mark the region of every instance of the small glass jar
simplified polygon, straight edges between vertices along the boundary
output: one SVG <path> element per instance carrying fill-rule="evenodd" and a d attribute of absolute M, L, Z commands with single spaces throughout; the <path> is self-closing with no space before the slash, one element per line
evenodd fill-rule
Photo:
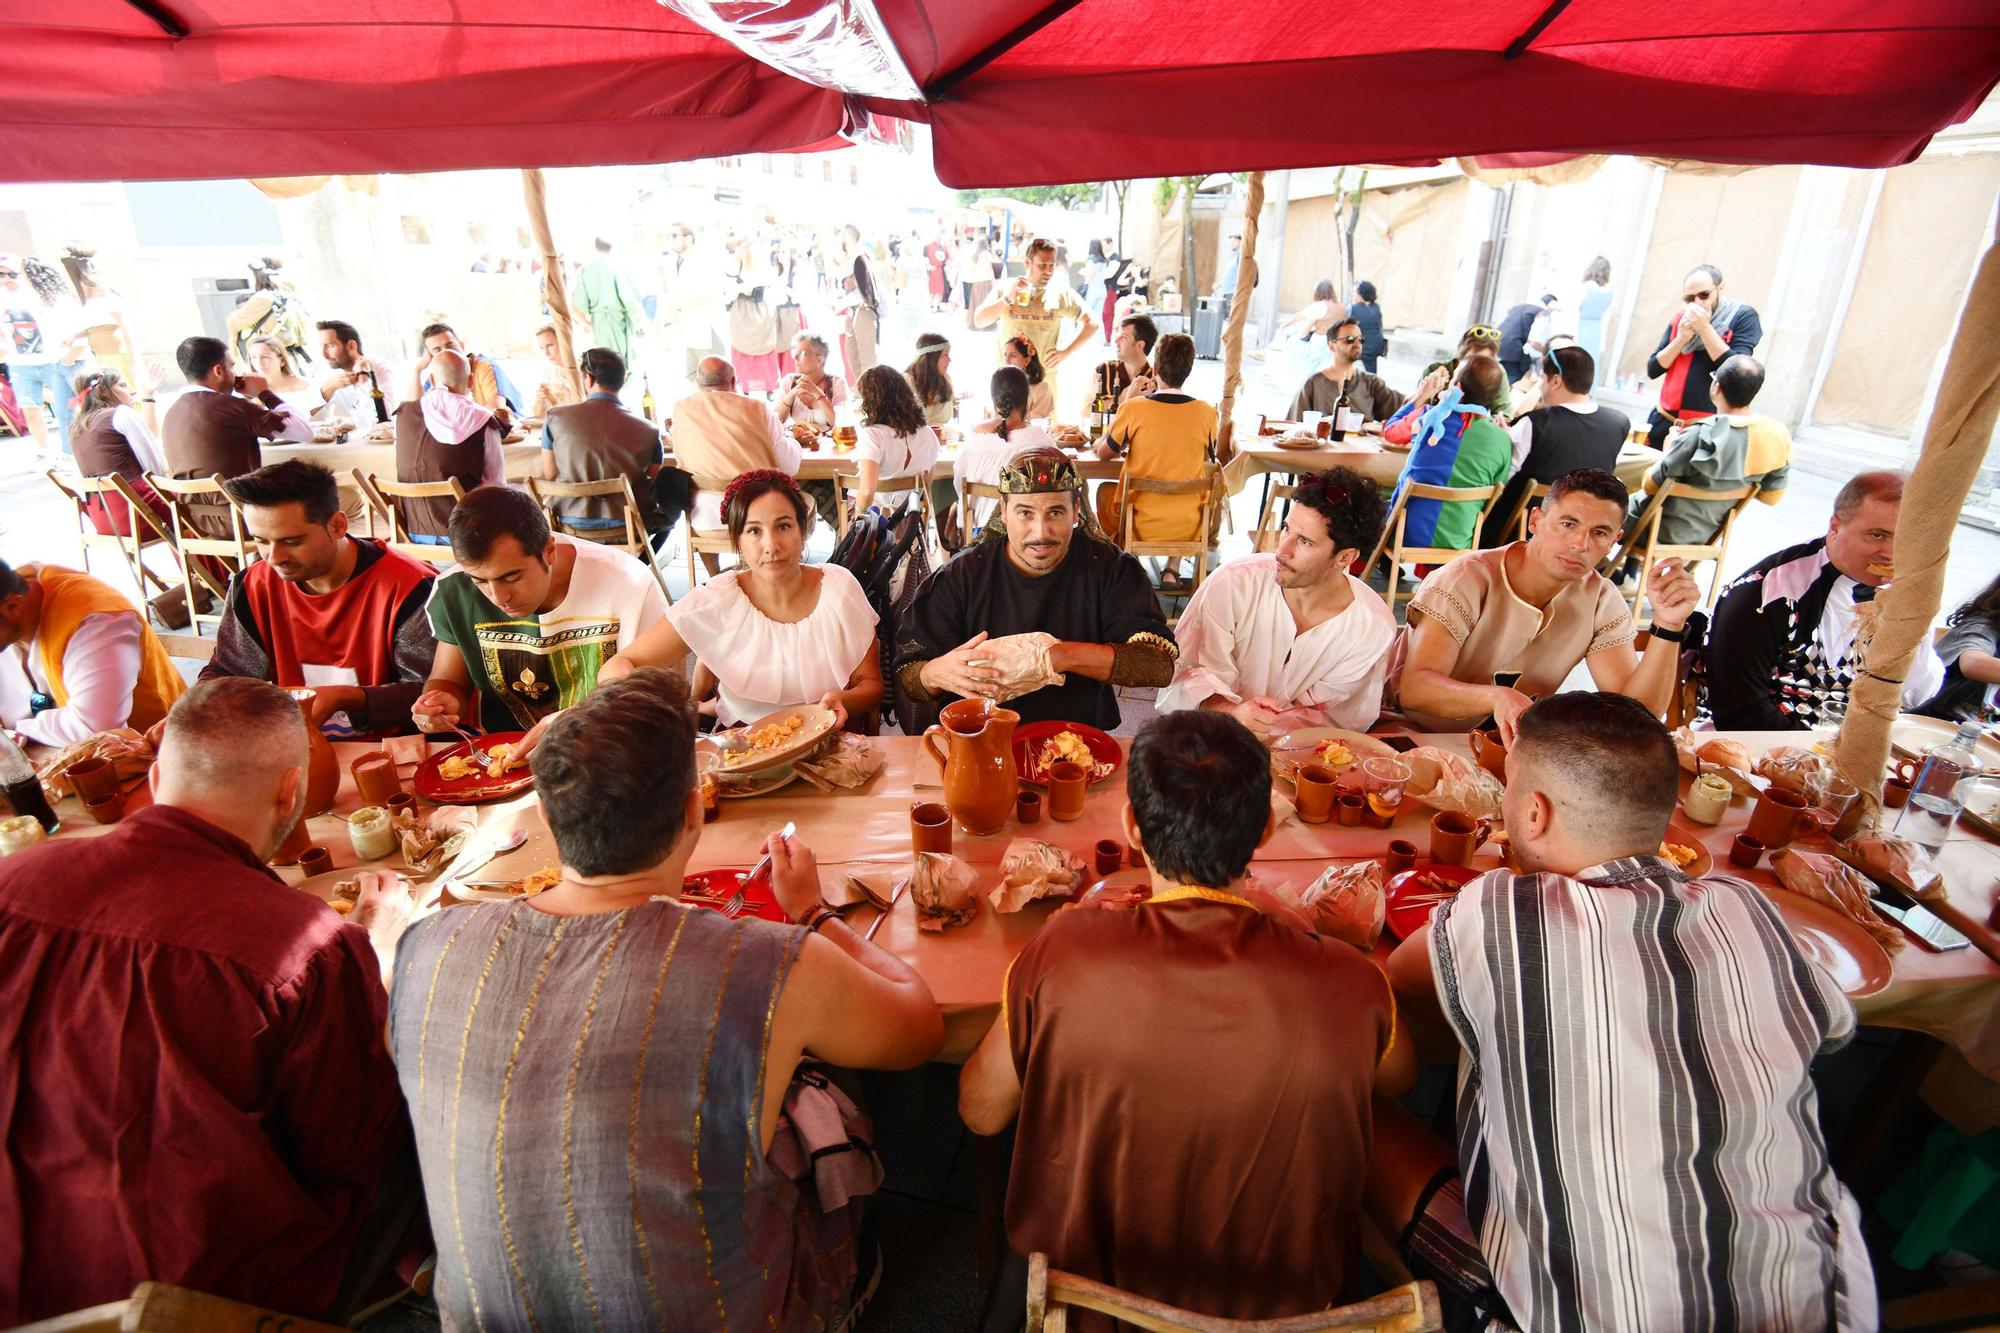
<path fill-rule="evenodd" d="M 9 855 L 45 841 L 47 836 L 46 831 L 34 816 L 20 815 L 0 820 L 0 856 Z"/>
<path fill-rule="evenodd" d="M 1733 789 L 1730 783 L 1719 775 L 1704 773 L 1692 782 L 1682 804 L 1684 812 L 1691 821 L 1706 825 L 1716 825 L 1721 821 L 1733 796 Z"/>
<path fill-rule="evenodd" d="M 696 771 L 702 803 L 704 822 L 713 822 L 720 816 L 719 776 L 722 764 L 721 756 L 711 751 L 703 750 L 696 753 Z"/>
<path fill-rule="evenodd" d="M 386 860 L 395 853 L 397 841 L 388 809 L 378 806 L 369 806 L 358 810 L 349 820 L 349 834 L 351 843 L 357 858 L 363 861 L 374 862 Z"/>

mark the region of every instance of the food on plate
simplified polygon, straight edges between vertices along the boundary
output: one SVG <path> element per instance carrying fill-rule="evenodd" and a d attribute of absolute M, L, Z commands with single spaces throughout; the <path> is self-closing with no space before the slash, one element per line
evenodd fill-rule
<path fill-rule="evenodd" d="M 365 439 L 370 442 L 381 443 L 392 443 L 395 438 L 395 423 L 391 421 L 377 424 L 369 427 L 365 433 Z"/>
<path fill-rule="evenodd" d="M 760 727 L 741 729 L 727 735 L 731 743 L 724 753 L 725 767 L 741 768 L 753 763 L 762 756 L 790 744 L 805 722 L 803 714 L 795 713 Z"/>
<path fill-rule="evenodd" d="M 1904 948 L 1904 937 L 1898 930 L 1875 913 L 1870 906 L 1871 887 L 1864 875 L 1831 856 L 1785 848 L 1771 855 L 1771 865 L 1784 888 L 1829 907 L 1857 922 L 1891 956 Z"/>
<path fill-rule="evenodd" d="M 1842 860 L 1876 881 L 1916 898 L 1935 899 L 1944 896 L 1944 881 L 1929 852 L 1916 843 L 1887 834 L 1870 831 L 1861 833 L 1836 847 L 1835 853 Z"/>
<path fill-rule="evenodd" d="M 1824 769 L 1827 760 L 1812 750 L 1796 746 L 1780 745 L 1766 752 L 1755 764 L 1754 771 L 1756 775 L 1767 778 L 1773 785 L 1796 794 L 1804 794 L 1808 778 Z"/>
<path fill-rule="evenodd" d="M 506 885 L 503 891 L 519 896 L 532 896 L 553 887 L 561 878 L 560 866 L 544 866 L 524 878 Z"/>
<path fill-rule="evenodd" d="M 1663 840 L 1659 850 L 1659 856 L 1671 862 L 1676 868 L 1685 870 L 1698 859 L 1699 854 L 1696 849 L 1687 845 Z"/>
<path fill-rule="evenodd" d="M 969 922 L 978 912 L 977 875 L 967 863 L 952 855 L 926 852 L 917 855 L 910 881 L 909 893 L 915 906 L 919 930 L 934 933 Z"/>
<path fill-rule="evenodd" d="M 800 446 L 809 447 L 816 445 L 819 435 L 816 424 L 804 421 L 789 422 L 788 430 Z"/>
<path fill-rule="evenodd" d="M 1039 782 L 1047 782 L 1056 763 L 1074 762 L 1086 769 L 1089 781 L 1094 782 L 1109 776 L 1116 768 L 1115 763 L 1099 763 L 1082 735 L 1066 728 L 1045 739 L 1034 753 L 1029 764 L 1029 779 Z"/>
<path fill-rule="evenodd" d="M 1056 426 L 1051 433 L 1051 438 L 1061 445 L 1075 446 L 1087 443 L 1089 438 L 1086 432 L 1074 424 Z"/>
<path fill-rule="evenodd" d="M 1716 737 L 1705 742 L 1696 749 L 1695 754 L 1703 763 L 1729 767 L 1745 772 L 1751 771 L 1755 762 L 1747 748 L 1738 741 L 1725 737 Z"/>
<path fill-rule="evenodd" d="M 452 755 L 441 761 L 438 771 L 440 778 L 446 781 L 458 781 L 473 776 L 476 770 L 472 760 L 466 755 Z"/>
<path fill-rule="evenodd" d="M 510 769 L 521 765 L 514 757 L 516 746 L 511 743 L 502 743 L 489 748 L 483 752 L 482 758 L 490 777 L 498 778 Z"/>
<path fill-rule="evenodd" d="M 515 745 L 503 742 L 484 749 L 469 744 L 465 753 L 452 755 L 441 761 L 438 770 L 439 777 L 446 781 L 455 781 L 478 776 L 500 779 L 511 767 L 524 766 L 514 759 Z"/>
<path fill-rule="evenodd" d="M 350 879 L 337 882 L 332 889 L 328 904 L 334 912 L 344 917 L 352 913 L 358 903 L 359 884 L 358 880 Z"/>
<path fill-rule="evenodd" d="M 1328 740 L 1318 747 L 1316 753 L 1316 761 L 1330 768 L 1337 769 L 1351 765 L 1355 760 L 1351 748 L 1341 740 L 1336 738 Z"/>

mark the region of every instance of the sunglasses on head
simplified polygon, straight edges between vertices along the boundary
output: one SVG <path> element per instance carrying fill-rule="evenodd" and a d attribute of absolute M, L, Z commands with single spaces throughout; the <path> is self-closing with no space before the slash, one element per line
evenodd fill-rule
<path fill-rule="evenodd" d="M 1501 332 L 1495 327 L 1481 325 L 1468 328 L 1461 341 L 1471 340 L 1499 342 L 1502 337 Z"/>

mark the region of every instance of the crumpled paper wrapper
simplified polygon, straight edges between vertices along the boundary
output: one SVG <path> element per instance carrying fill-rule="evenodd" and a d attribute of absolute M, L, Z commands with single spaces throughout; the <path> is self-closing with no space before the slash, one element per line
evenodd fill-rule
<path fill-rule="evenodd" d="M 67 777 L 69 767 L 88 758 L 105 758 L 112 762 L 121 787 L 146 774 L 151 768 L 157 756 L 139 731 L 121 727 L 99 732 L 67 746 L 37 766 L 37 774 L 49 799 L 54 803 L 73 793 L 73 788 Z"/>
<path fill-rule="evenodd" d="M 1001 703 L 1051 685 L 1061 684 L 1066 677 L 1051 668 L 1051 650 L 1058 640 L 1052 635 L 1042 631 L 990 638 L 978 649 L 982 659 L 999 672 L 1000 677 L 994 697 L 996 702 Z"/>
<path fill-rule="evenodd" d="M 1842 861 L 1875 880 L 1915 898 L 1935 900 L 1944 897 L 1945 885 L 1941 874 L 1929 852 L 1915 843 L 1892 835 L 1869 831 L 1860 833 L 1835 847 L 1834 852 Z"/>
<path fill-rule="evenodd" d="M 898 883 L 909 878 L 912 873 L 911 867 L 891 862 L 855 863 L 838 880 L 828 885 L 822 896 L 831 907 L 840 908 L 867 903 L 883 911 L 889 911 Z"/>
<path fill-rule="evenodd" d="M 1284 825 L 1296 816 L 1296 803 L 1274 787 L 1270 794 L 1274 829 Z"/>
<path fill-rule="evenodd" d="M 1386 909 L 1384 881 L 1380 862 L 1371 859 L 1342 866 L 1329 866 L 1299 896 L 1299 905 L 1320 934 L 1338 938 L 1364 951 L 1371 950 L 1382 932 Z"/>
<path fill-rule="evenodd" d="M 440 807 L 421 815 L 407 810 L 392 816 L 392 827 L 397 834 L 408 874 L 417 878 L 428 879 L 438 874 L 463 846 L 463 839 L 457 835 L 470 833 L 474 826 L 473 818 L 462 807 Z"/>
<path fill-rule="evenodd" d="M 1505 788 L 1501 781 L 1470 758 L 1435 746 L 1423 746 L 1410 751 L 1404 756 L 1411 768 L 1411 778 L 1406 792 L 1437 810 L 1465 814 L 1477 819 L 1498 820 Z"/>
<path fill-rule="evenodd" d="M 1082 885 L 1086 866 L 1082 858 L 1060 847 L 1034 839 L 1016 838 L 1008 847 L 1001 864 L 1001 883 L 987 896 L 995 911 L 1006 913 L 1018 912 L 1030 902 L 1043 897 L 1067 897 Z"/>
<path fill-rule="evenodd" d="M 822 792 L 830 792 L 836 789 L 857 789 L 866 785 L 885 766 L 885 758 L 879 747 L 860 735 L 840 731 L 826 748 L 810 758 L 796 761 L 793 766 L 802 778 Z"/>
<path fill-rule="evenodd" d="M 1825 905 L 1857 922 L 1892 957 L 1906 946 L 1901 932 L 1874 912 L 1869 905 L 1873 888 L 1860 872 L 1829 855 L 1785 848 L 1771 855 L 1771 867 L 1785 889 Z"/>
<path fill-rule="evenodd" d="M 917 855 L 910 882 L 910 890 L 920 931 L 935 933 L 970 922 L 978 913 L 977 873 L 970 865 L 954 855 L 925 852 Z"/>
<path fill-rule="evenodd" d="M 1736 796 L 1754 798 L 1762 793 L 1763 787 L 1752 776 L 1753 763 L 1746 762 L 1740 765 L 1718 761 L 1714 756 L 1701 754 L 1703 748 L 1727 739 L 1710 732 L 1698 732 L 1685 725 L 1672 732 L 1680 768 L 1689 773 L 1713 773 L 1726 779 Z M 1731 750 L 1740 750 L 1741 746 L 1730 746 Z"/>
<path fill-rule="evenodd" d="M 1796 746 L 1780 745 L 1769 750 L 1756 762 L 1754 773 L 1765 778 L 1773 785 L 1793 793 L 1803 795 L 1809 777 L 1824 770 L 1829 760 L 1810 749 Z"/>

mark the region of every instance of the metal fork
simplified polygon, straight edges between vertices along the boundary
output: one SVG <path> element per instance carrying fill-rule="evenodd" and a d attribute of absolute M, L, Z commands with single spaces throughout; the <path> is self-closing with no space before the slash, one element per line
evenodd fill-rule
<path fill-rule="evenodd" d="M 772 862 L 772 853 L 768 850 L 745 877 L 735 894 L 722 906 L 721 911 L 724 916 L 732 919 L 739 915 L 746 903 L 748 887 L 760 876 L 768 872 Z M 780 840 L 789 843 L 796 833 L 795 822 L 789 821 L 778 833 Z"/>

